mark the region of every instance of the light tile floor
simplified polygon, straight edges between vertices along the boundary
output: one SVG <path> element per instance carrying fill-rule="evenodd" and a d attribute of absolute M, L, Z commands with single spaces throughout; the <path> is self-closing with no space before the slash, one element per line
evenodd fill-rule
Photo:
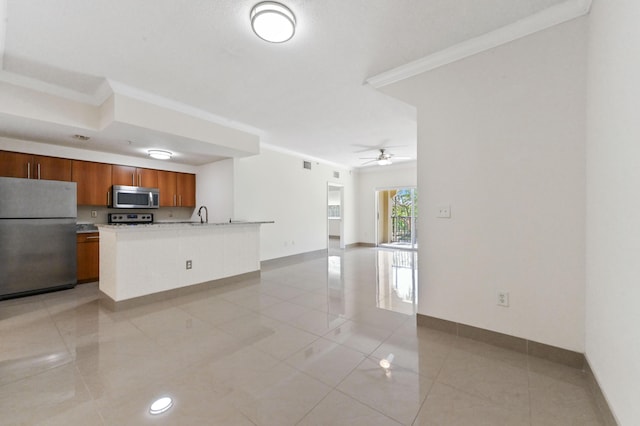
<path fill-rule="evenodd" d="M 596 425 L 601 424 L 583 372 L 462 338 L 415 326 L 416 252 L 361 248 L 344 251 L 333 250 L 325 257 L 263 270 L 260 278 L 114 313 L 99 305 L 97 284 L 82 285 L 72 290 L 0 302 L 0 424 L 119 425 L 163 424 L 182 425 Z M 174 406 L 164 414 L 153 416 L 147 412 L 152 401 L 167 394 L 174 399 Z M 392 369 L 384 371 L 378 363 L 390 354 L 394 354 Z"/>

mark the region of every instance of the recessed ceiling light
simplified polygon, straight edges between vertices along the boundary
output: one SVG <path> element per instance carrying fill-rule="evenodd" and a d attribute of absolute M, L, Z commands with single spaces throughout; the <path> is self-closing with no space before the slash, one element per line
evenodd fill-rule
<path fill-rule="evenodd" d="M 77 134 L 76 134 L 72 136 L 74 139 L 81 141 L 86 141 L 90 139 L 90 137 L 85 135 Z"/>
<path fill-rule="evenodd" d="M 279 43 L 284 42 L 292 38 L 295 32 L 296 23 L 296 19 L 292 11 L 285 6 L 277 2 L 266 1 L 256 4 L 252 9 L 250 15 L 251 23 L 253 30 L 257 36 L 264 40 L 275 43 Z"/>
<path fill-rule="evenodd" d="M 148 153 L 149 156 L 156 159 L 166 160 L 171 159 L 171 158 L 173 154 L 171 152 L 162 150 L 149 150 Z"/>
<path fill-rule="evenodd" d="M 160 414 L 165 412 L 171 408 L 173 404 L 172 398 L 168 397 L 162 397 L 153 402 L 150 407 L 149 412 L 150 414 L 155 415 Z"/>

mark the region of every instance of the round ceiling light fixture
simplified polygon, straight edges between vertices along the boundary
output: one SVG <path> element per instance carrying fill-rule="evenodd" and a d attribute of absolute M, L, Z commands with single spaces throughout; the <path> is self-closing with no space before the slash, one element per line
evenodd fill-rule
<path fill-rule="evenodd" d="M 156 159 L 166 160 L 171 159 L 171 158 L 173 154 L 171 152 L 162 150 L 149 150 L 148 153 L 149 156 Z"/>
<path fill-rule="evenodd" d="M 173 402 L 172 398 L 168 397 L 163 397 L 158 399 L 151 404 L 149 411 L 149 413 L 153 415 L 157 415 L 165 412 L 173 406 Z"/>
<path fill-rule="evenodd" d="M 278 2 L 266 1 L 257 4 L 253 7 L 250 14 L 251 24 L 253 30 L 257 36 L 266 41 L 274 43 L 280 43 L 285 42 L 292 38 L 295 32 L 296 22 L 295 16 L 291 10 Z"/>

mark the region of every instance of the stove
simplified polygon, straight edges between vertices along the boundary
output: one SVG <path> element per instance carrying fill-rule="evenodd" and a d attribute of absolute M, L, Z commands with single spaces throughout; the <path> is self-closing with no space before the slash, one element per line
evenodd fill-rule
<path fill-rule="evenodd" d="M 111 224 L 134 225 L 145 224 L 149 224 L 153 223 L 153 219 L 154 215 L 151 213 L 108 213 L 108 223 Z"/>

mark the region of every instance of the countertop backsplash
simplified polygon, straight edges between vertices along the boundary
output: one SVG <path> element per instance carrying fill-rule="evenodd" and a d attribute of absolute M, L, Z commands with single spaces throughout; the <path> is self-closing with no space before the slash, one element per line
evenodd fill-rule
<path fill-rule="evenodd" d="M 107 213 L 122 213 L 126 212 L 145 213 L 154 213 L 154 221 L 189 221 L 193 215 L 194 208 L 184 207 L 167 207 L 163 208 L 146 210 L 142 209 L 114 209 L 96 206 L 78 206 L 77 211 L 77 222 L 83 224 L 107 224 Z M 96 217 L 92 217 L 92 212 L 96 212 Z"/>

